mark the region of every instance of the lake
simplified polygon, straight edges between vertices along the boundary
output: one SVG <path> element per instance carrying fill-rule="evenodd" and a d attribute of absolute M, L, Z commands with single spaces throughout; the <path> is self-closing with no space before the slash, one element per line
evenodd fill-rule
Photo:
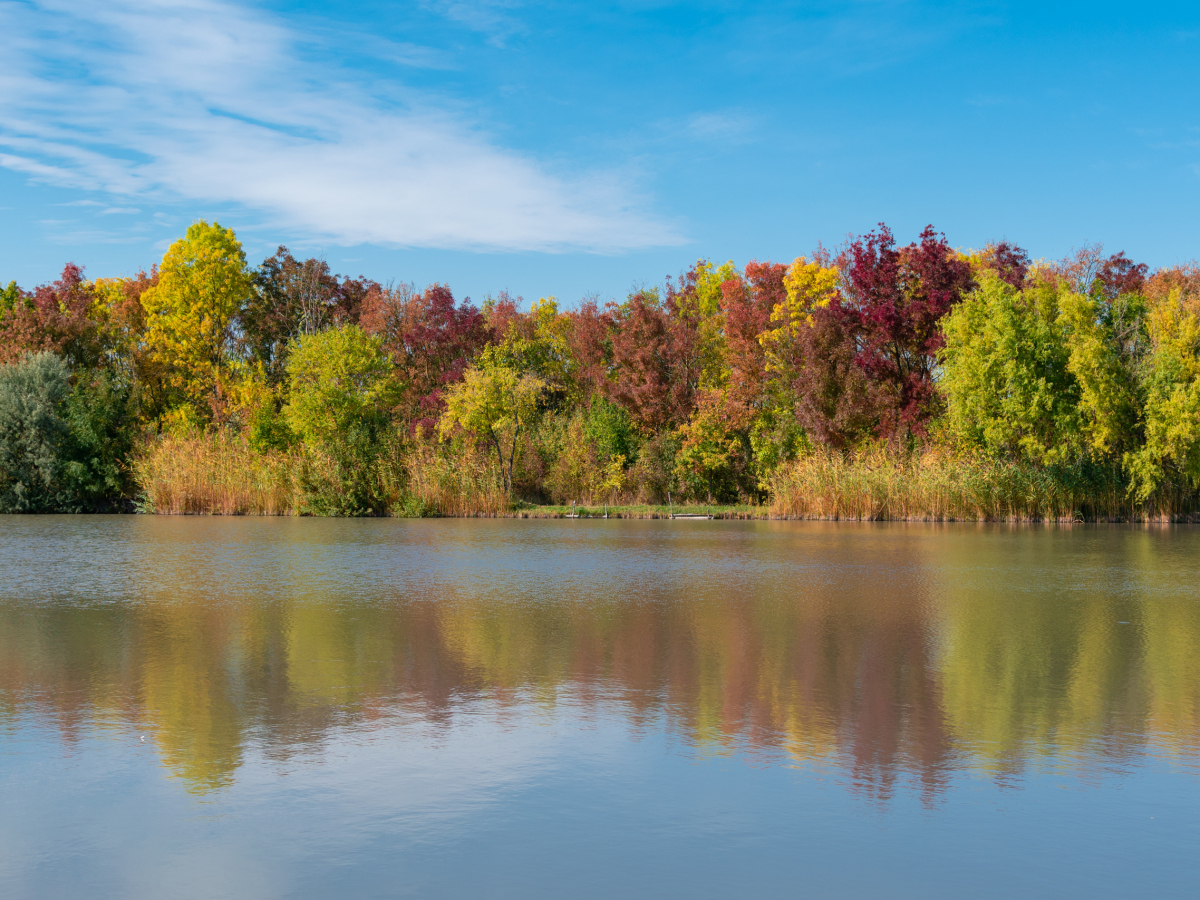
<path fill-rule="evenodd" d="M 1200 897 L 1200 528 L 559 520 L 353 520 L 130 517 L 0 517 L 0 895 L 6 898 L 545 897 Z"/>

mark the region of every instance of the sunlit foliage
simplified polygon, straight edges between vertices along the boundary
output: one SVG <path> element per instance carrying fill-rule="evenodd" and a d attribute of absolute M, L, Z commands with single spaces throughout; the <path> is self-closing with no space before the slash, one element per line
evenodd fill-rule
<path fill-rule="evenodd" d="M 299 259 L 284 247 L 253 268 L 232 230 L 202 221 L 194 224 L 147 275 L 87 280 L 80 266 L 67 265 L 58 280 L 26 291 L 12 282 L 0 292 L 0 365 L 19 366 L 29 353 L 52 353 L 67 370 L 67 391 L 54 409 L 69 431 L 52 508 L 91 508 L 129 501 L 135 461 L 154 455 L 169 437 L 289 458 L 296 508 L 313 512 L 462 510 L 476 502 L 446 493 L 457 484 L 494 510 L 494 484 L 513 502 L 688 500 L 769 504 L 773 508 L 821 508 L 818 498 L 780 497 L 779 490 L 799 491 L 828 460 L 888 459 L 900 481 L 918 457 L 973 473 L 994 463 L 1045 476 L 1044 496 L 1077 497 L 1092 484 L 1105 492 L 1084 509 L 1125 509 L 1120 515 L 1190 516 L 1200 504 L 1200 277 L 1193 266 L 1159 270 L 1089 244 L 1059 262 L 1036 261 L 1009 240 L 960 251 L 930 225 L 905 245 L 884 225 L 832 252 L 821 247 L 788 263 L 698 261 L 678 276 L 606 303 L 593 296 L 576 305 L 547 296 L 529 304 L 503 291 L 477 306 L 442 285 L 389 284 L 336 275 L 322 259 Z M 219 431 L 238 436 L 238 443 L 204 443 Z M 453 458 L 479 471 L 454 472 Z"/>

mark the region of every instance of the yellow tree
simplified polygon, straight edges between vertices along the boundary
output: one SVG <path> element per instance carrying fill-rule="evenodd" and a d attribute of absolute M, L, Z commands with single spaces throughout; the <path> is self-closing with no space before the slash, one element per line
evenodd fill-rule
<path fill-rule="evenodd" d="M 236 361 L 236 337 L 233 325 L 251 291 L 252 279 L 241 245 L 232 230 L 200 220 L 189 228 L 184 238 L 171 245 L 162 261 L 157 284 L 142 293 L 142 302 L 147 314 L 146 339 L 152 357 L 164 367 L 174 417 L 186 422 L 222 421 L 225 417 L 229 384 Z"/>
<path fill-rule="evenodd" d="M 1176 287 L 1167 297 L 1154 300 L 1149 307 L 1148 326 L 1151 349 L 1145 383 L 1146 398 L 1143 413 L 1145 440 L 1142 448 L 1126 454 L 1125 461 L 1132 473 L 1135 493 L 1139 500 L 1147 500 L 1173 473 L 1194 486 L 1200 484 L 1200 296 L 1187 297 Z"/>
<path fill-rule="evenodd" d="M 538 403 L 546 389 L 545 381 L 529 373 L 522 374 L 510 366 L 495 361 L 492 354 L 485 352 L 480 364 L 464 371 L 463 381 L 451 388 L 447 396 L 447 409 L 438 425 L 443 440 L 459 427 L 481 440 L 486 439 L 495 450 L 507 491 L 511 492 L 514 460 L 519 435 L 530 423 L 536 414 Z M 510 447 L 506 455 L 501 438 L 509 438 Z"/>

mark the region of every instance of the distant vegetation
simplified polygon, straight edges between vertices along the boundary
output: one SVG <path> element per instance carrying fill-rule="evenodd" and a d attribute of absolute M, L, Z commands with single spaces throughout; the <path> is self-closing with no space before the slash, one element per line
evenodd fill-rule
<path fill-rule="evenodd" d="M 27 291 L 12 283 L 0 293 L 0 511 L 133 510 L 164 512 L 441 515 L 503 514 L 527 504 L 660 504 L 666 500 L 749 505 L 777 515 L 933 519 L 1182 518 L 1200 511 L 1200 270 L 1195 265 L 1157 270 L 1090 246 L 1059 262 L 1035 262 L 1007 241 L 969 252 L 955 250 L 932 227 L 903 247 L 884 225 L 833 253 L 822 250 L 788 264 L 750 262 L 744 269 L 701 261 L 679 277 L 603 306 L 589 299 L 567 310 L 553 297 L 526 304 L 502 292 L 476 307 L 438 283 L 423 289 L 336 276 L 322 260 L 297 260 L 284 248 L 252 268 L 232 230 L 198 221 L 151 270 L 129 278 L 87 280 L 79 266 L 67 265 L 58 281 Z"/>

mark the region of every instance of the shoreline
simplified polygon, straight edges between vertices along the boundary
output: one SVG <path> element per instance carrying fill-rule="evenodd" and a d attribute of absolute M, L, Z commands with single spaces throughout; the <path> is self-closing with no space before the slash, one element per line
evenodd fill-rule
<path fill-rule="evenodd" d="M 801 515 L 774 512 L 764 507 L 714 505 L 677 506 L 673 513 L 668 506 L 598 507 L 575 507 L 558 505 L 528 506 L 503 512 L 485 511 L 470 513 L 409 516 L 392 514 L 380 516 L 319 516 L 295 513 L 227 512 L 219 510 L 176 512 L 135 512 L 131 514 L 157 516 L 200 516 L 246 518 L 250 517 L 445 519 L 590 519 L 713 521 L 796 521 L 934 524 L 986 524 L 1071 525 L 1094 524 L 1137 525 L 1183 525 L 1200 524 L 1200 513 L 1135 517 L 1044 517 L 1014 516 L 1000 517 Z"/>

